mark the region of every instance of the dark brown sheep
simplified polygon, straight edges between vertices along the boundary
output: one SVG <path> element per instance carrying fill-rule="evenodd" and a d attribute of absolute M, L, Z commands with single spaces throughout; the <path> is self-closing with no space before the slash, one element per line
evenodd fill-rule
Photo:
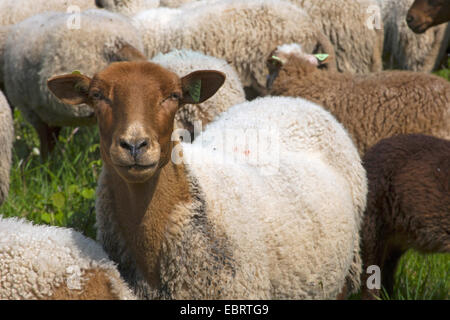
<path fill-rule="evenodd" d="M 406 21 L 411 30 L 412 30 L 416 33 L 423 33 L 431 27 L 450 21 L 450 0 L 415 0 L 413 4 L 409 10 L 406 17 Z"/>
<path fill-rule="evenodd" d="M 390 295 L 393 290 L 395 269 L 399 259 L 404 252 L 411 248 L 415 249 L 423 253 L 440 252 L 450 252 L 450 141 L 420 134 L 401 135 L 382 140 L 370 149 L 362 159 L 366 170 L 369 186 L 366 211 L 361 232 L 361 245 L 363 265 L 362 282 L 362 299 L 372 299 L 380 294 L 380 290 L 367 288 L 366 282 L 369 276 L 365 271 L 369 265 L 376 265 L 380 267 L 381 273 L 381 284 Z"/>

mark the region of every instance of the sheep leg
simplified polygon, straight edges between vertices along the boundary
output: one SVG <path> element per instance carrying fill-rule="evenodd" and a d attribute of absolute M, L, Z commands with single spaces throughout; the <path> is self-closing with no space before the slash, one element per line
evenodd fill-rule
<path fill-rule="evenodd" d="M 39 123 L 35 123 L 34 125 L 39 137 L 40 141 L 40 151 L 42 160 L 47 160 L 49 153 L 53 151 L 53 150 L 56 145 L 61 128 L 62 127 L 52 127 L 41 121 Z"/>
<path fill-rule="evenodd" d="M 389 249 L 385 257 L 384 262 L 381 268 L 381 275 L 382 281 L 381 283 L 390 297 L 392 296 L 393 292 L 395 279 L 394 278 L 397 265 L 400 258 L 405 251 L 395 247 Z"/>

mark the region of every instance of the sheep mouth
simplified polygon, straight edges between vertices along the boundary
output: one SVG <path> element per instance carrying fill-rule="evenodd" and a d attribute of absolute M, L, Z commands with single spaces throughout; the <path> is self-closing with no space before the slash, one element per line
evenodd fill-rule
<path fill-rule="evenodd" d="M 128 170 L 140 171 L 144 171 L 146 170 L 155 168 L 157 166 L 157 162 L 155 162 L 153 163 L 148 165 L 144 165 L 136 164 L 126 166 L 122 166 L 122 168 L 124 168 Z"/>

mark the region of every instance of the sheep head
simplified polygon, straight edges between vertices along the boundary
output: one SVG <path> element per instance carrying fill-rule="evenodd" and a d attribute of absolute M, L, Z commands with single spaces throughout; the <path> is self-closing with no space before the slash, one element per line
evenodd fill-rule
<path fill-rule="evenodd" d="M 450 0 L 415 0 L 408 12 L 406 17 L 406 21 L 411 30 L 412 30 L 416 33 L 423 33 L 431 27 L 450 21 Z"/>
<path fill-rule="evenodd" d="M 174 73 L 156 64 L 145 61 L 131 61 L 129 62 L 116 62 L 111 64 L 103 70 L 95 74 L 92 79 L 78 72 L 54 77 L 48 80 L 47 84 L 51 92 L 64 103 L 73 105 L 83 103 L 90 105 L 95 111 L 100 134 L 100 148 L 103 161 L 115 170 L 120 177 L 129 183 L 141 183 L 146 181 L 150 178 L 169 161 L 173 144 L 171 138 L 175 114 L 182 104 L 194 104 L 201 103 L 215 94 L 225 81 L 225 76 L 222 72 L 210 70 L 195 71 L 181 78 Z"/>
<path fill-rule="evenodd" d="M 266 62 L 267 67 L 269 72 L 267 78 L 266 87 L 270 90 L 274 81 L 278 75 L 281 69 L 285 67 L 289 63 L 295 63 L 295 68 L 299 77 L 304 76 L 317 70 L 317 68 L 323 66 L 331 60 L 328 54 L 308 54 L 303 52 L 301 46 L 298 44 L 292 43 L 294 44 L 287 44 L 279 46 L 270 54 Z"/>

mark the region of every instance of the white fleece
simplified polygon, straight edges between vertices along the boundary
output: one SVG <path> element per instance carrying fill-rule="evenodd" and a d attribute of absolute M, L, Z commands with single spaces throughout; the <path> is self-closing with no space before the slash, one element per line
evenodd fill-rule
<path fill-rule="evenodd" d="M 106 274 L 111 293 L 119 299 L 135 299 L 128 287 L 121 278 L 115 266 L 110 260 L 99 244 L 92 240 L 73 230 L 64 228 L 34 225 L 28 221 L 21 219 L 0 217 L 0 299 L 51 299 L 55 289 L 63 284 L 75 292 L 80 294 L 84 292 L 84 283 L 89 279 L 85 277 L 86 272 L 101 270 Z"/>
<path fill-rule="evenodd" d="M 12 151 L 14 139 L 14 128 L 11 110 L 5 97 L 0 90 L 0 205 L 2 204 L 8 195 L 9 190 L 10 172 L 11 165 L 12 159 Z"/>

